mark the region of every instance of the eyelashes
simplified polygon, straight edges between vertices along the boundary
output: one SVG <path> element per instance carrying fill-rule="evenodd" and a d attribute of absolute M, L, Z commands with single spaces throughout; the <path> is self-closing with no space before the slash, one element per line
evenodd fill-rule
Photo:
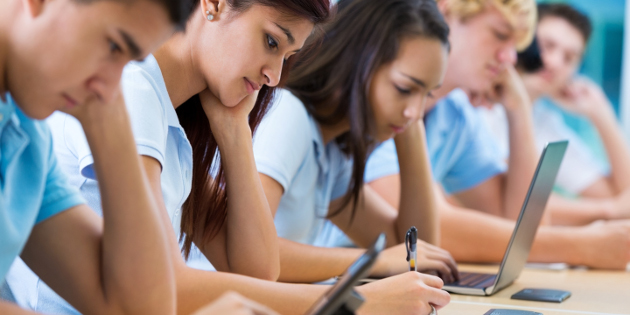
<path fill-rule="evenodd" d="M 273 37 L 268 34 L 266 36 L 267 40 L 267 44 L 270 49 L 274 50 L 278 48 L 278 43 Z"/>

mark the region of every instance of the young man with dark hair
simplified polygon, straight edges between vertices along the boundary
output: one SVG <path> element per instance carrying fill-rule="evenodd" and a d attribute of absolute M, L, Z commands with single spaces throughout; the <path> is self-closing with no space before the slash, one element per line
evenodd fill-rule
<path fill-rule="evenodd" d="M 57 0 L 5 0 L 0 5 L 0 284 L 17 254 L 46 282 L 85 314 L 174 314 L 176 308 L 175 279 L 166 237 L 139 161 L 126 111 L 119 88 L 120 75 L 124 65 L 131 60 L 144 58 L 185 24 L 189 13 L 184 1 L 171 0 L 89 1 Z M 58 109 L 71 114 L 81 122 L 94 155 L 96 171 L 104 198 L 102 219 L 86 206 L 79 192 L 71 188 L 59 166 L 53 152 L 51 135 L 43 120 Z M 0 301 L 0 314 L 32 314 L 10 303 Z"/>

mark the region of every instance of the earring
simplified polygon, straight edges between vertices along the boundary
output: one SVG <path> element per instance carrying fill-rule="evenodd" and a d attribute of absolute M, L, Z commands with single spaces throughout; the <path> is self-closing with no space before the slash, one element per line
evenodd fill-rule
<path fill-rule="evenodd" d="M 210 11 L 206 10 L 208 11 L 205 12 L 207 16 L 207 20 L 212 21 L 214 17 L 211 13 L 210 15 Z"/>

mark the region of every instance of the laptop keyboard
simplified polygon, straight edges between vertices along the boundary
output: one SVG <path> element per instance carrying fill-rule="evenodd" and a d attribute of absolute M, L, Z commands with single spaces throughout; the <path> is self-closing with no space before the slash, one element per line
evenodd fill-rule
<path fill-rule="evenodd" d="M 494 281 L 497 275 L 493 274 L 472 273 L 464 272 L 460 272 L 460 280 L 447 285 L 453 286 L 468 287 L 480 288 L 484 288 L 490 286 Z"/>

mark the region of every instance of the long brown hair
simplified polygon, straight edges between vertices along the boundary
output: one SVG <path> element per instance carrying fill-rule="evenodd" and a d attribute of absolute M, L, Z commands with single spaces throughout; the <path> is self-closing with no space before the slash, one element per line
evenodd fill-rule
<path fill-rule="evenodd" d="M 211 131 L 210 125 L 201 105 L 199 96 L 195 95 L 181 105 L 176 110 L 180 123 L 184 129 L 192 147 L 193 155 L 193 173 L 191 193 L 183 205 L 180 241 L 184 240 L 182 251 L 185 257 L 189 256 L 193 240 L 202 239 L 204 243 L 213 239 L 224 225 L 227 217 L 227 203 L 226 182 L 223 168 L 218 156 L 219 151 L 217 143 Z M 330 6 L 329 0 L 227 0 L 229 7 L 237 13 L 245 11 L 255 4 L 271 7 L 289 15 L 307 19 L 317 25 L 328 19 Z M 249 125 L 253 133 L 265 114 L 274 96 L 275 88 L 264 85 L 260 90 L 256 103 L 249 116 Z M 289 62 L 282 69 L 280 86 L 288 78 Z"/>
<path fill-rule="evenodd" d="M 366 162 L 368 155 L 375 145 L 375 126 L 368 96 L 372 76 L 379 67 L 392 61 L 396 58 L 401 41 L 412 36 L 419 36 L 436 39 L 448 47 L 448 39 L 449 29 L 434 0 L 339 0 L 335 19 L 327 25 L 319 38 L 312 38 L 320 43 L 317 48 L 301 52 L 287 83 L 287 88 L 304 103 L 307 110 L 320 125 L 336 125 L 346 118 L 350 124 L 350 130 L 335 139 L 345 153 L 353 159 L 353 172 L 351 182 L 342 207 L 334 211 L 331 216 L 338 214 L 353 199 L 352 219 L 359 200 L 359 194 L 362 186 Z"/>

